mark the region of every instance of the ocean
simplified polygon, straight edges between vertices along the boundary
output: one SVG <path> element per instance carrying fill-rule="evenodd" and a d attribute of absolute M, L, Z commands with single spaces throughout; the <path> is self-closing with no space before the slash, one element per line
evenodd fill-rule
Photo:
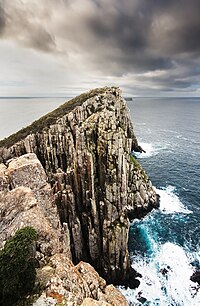
<path fill-rule="evenodd" d="M 134 220 L 131 225 L 129 239 L 129 249 L 133 268 L 144 276 L 140 279 L 140 286 L 135 290 L 120 288 L 131 305 L 184 306 L 195 306 L 200 305 L 200 289 L 197 283 L 191 282 L 190 277 L 196 269 L 200 269 L 200 193 L 200 99 L 187 98 L 169 99 L 164 98 L 144 99 L 140 98 L 128 103 L 134 127 L 139 143 L 146 152 L 137 155 L 138 160 L 149 175 L 160 197 L 160 209 L 153 211 L 141 220 Z"/>
<path fill-rule="evenodd" d="M 200 269 L 200 246 L 199 242 L 200 234 L 200 132 L 200 99 L 186 98 L 181 99 L 169 98 L 135 98 L 128 103 L 135 133 L 140 144 L 147 153 L 137 154 L 138 160 L 149 175 L 160 197 L 160 208 L 153 211 L 141 220 L 135 220 L 131 225 L 129 239 L 129 249 L 133 268 L 143 275 L 140 279 L 140 286 L 135 290 L 120 288 L 131 305 L 166 306 L 195 306 L 200 305 L 200 287 L 189 279 L 196 269 Z M 67 98 L 20 98 L 16 99 L 0 99 L 0 120 L 1 124 L 0 139 L 10 135 L 63 103 Z"/>
<path fill-rule="evenodd" d="M 21 97 L 5 98 L 0 97 L 0 140 L 16 132 L 20 129 L 27 126 L 35 120 L 40 118 L 42 116 L 53 110 L 62 104 L 70 98 L 59 97 L 55 98 L 40 97 L 34 98 L 36 97 L 24 97 L 26 98 Z"/>

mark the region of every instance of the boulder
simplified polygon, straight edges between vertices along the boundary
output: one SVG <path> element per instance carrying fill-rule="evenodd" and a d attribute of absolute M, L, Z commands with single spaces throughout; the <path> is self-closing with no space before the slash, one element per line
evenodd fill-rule
<path fill-rule="evenodd" d="M 66 237 L 62 232 L 61 224 L 53 196 L 51 188 L 47 181 L 47 177 L 43 168 L 36 155 L 32 153 L 33 154 L 27 154 L 15 159 L 10 160 L 7 167 L 1 164 L 0 169 L 3 169 L 2 181 L 9 181 L 9 191 L 6 185 L 2 186 L 0 193 L 0 212 L 1 216 L 0 231 L 0 245 L 3 246 L 3 243 L 19 229 L 26 226 L 31 226 L 36 229 L 38 236 L 37 242 L 38 256 L 45 258 L 62 251 L 66 252 L 70 257 L 70 252 Z"/>
<path fill-rule="evenodd" d="M 191 281 L 196 282 L 200 285 L 200 270 L 196 270 L 191 277 L 190 276 Z"/>

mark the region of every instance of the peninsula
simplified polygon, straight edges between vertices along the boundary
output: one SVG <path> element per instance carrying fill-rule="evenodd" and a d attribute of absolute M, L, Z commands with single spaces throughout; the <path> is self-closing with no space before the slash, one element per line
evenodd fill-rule
<path fill-rule="evenodd" d="M 138 285 L 137 272 L 131 268 L 128 250 L 128 239 L 130 220 L 144 216 L 154 208 L 158 207 L 159 199 L 147 175 L 133 155 L 131 151 L 141 151 L 133 130 L 128 108 L 119 88 L 113 87 L 105 87 L 85 93 L 67 102 L 58 108 L 27 127 L 0 142 L 0 207 L 1 211 L 0 240 L 1 247 L 18 229 L 30 226 L 36 230 L 37 234 L 35 253 L 37 264 L 37 272 L 36 281 L 41 284 L 37 298 L 33 305 L 38 306 L 41 301 L 54 300 L 65 305 L 92 305 L 92 299 L 98 301 L 99 305 L 128 305 L 119 291 L 112 285 L 106 284 L 123 285 L 133 288 Z"/>

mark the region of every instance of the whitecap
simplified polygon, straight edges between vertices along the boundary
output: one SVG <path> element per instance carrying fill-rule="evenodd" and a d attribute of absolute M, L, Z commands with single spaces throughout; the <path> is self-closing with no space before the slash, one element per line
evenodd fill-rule
<path fill-rule="evenodd" d="M 154 305 L 169 306 L 167 305 L 195 306 L 199 305 L 200 297 L 200 293 L 198 290 L 198 284 L 191 281 L 190 278 L 194 271 L 194 269 L 190 263 L 189 258 L 183 248 L 168 241 L 166 244 L 160 245 L 156 254 L 149 259 L 139 256 L 134 256 L 132 259 L 133 262 L 132 267 L 142 274 L 142 278 L 140 278 L 140 286 L 134 290 L 121 288 L 120 289 L 126 297 L 130 305 L 142 305 L 139 301 L 141 296 L 146 299 L 148 305 Z"/>
<path fill-rule="evenodd" d="M 141 152 L 134 152 L 134 155 L 138 158 L 148 158 L 154 156 L 155 156 L 160 153 L 160 151 L 166 150 L 167 149 L 169 145 L 167 144 L 155 144 L 143 142 L 139 142 L 139 144 L 145 152 L 139 153 Z"/>
<path fill-rule="evenodd" d="M 166 293 L 170 298 L 170 300 L 180 303 L 182 305 L 197 305 L 197 299 L 200 298 L 200 291 L 197 296 L 198 285 L 192 282 L 190 278 L 194 271 L 194 268 L 190 265 L 190 261 L 184 249 L 179 246 L 169 242 L 162 245 L 160 252 L 157 259 L 159 265 L 160 271 L 164 271 L 162 269 L 166 268 L 167 273 L 162 276 L 164 284 L 166 288 Z"/>
<path fill-rule="evenodd" d="M 157 155 L 158 153 L 158 149 L 155 148 L 152 143 L 145 143 L 141 142 L 140 145 L 145 152 L 140 153 L 138 152 L 134 152 L 134 155 L 139 158 L 146 158 Z"/>
<path fill-rule="evenodd" d="M 180 213 L 189 214 L 193 212 L 186 208 L 185 208 L 183 204 L 175 193 L 176 188 L 173 186 L 170 185 L 165 188 L 159 189 L 155 188 L 156 192 L 156 193 L 160 195 L 160 210 L 164 213 L 169 214 L 176 213 Z"/>

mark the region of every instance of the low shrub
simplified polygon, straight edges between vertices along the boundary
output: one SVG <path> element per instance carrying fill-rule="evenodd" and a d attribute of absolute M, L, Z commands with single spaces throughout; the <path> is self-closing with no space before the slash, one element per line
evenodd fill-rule
<path fill-rule="evenodd" d="M 36 274 L 35 263 L 35 256 L 36 250 L 35 246 L 36 236 L 36 232 L 34 228 L 30 227 L 26 227 L 17 231 L 13 237 L 6 241 L 4 248 L 0 252 L 0 305 L 5 306 L 9 306 L 14 305 L 20 299 L 24 297 L 31 292 L 34 286 Z"/>

